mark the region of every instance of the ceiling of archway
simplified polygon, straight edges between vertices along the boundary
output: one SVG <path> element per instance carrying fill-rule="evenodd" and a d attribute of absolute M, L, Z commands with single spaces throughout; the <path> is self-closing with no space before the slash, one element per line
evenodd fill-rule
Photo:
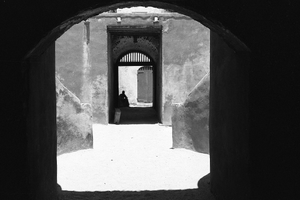
<path fill-rule="evenodd" d="M 153 35 L 113 35 L 112 38 L 111 42 L 112 54 L 113 61 L 116 62 L 119 57 L 123 54 L 129 51 L 139 51 L 143 52 L 147 54 L 157 62 L 157 60 L 158 62 L 160 41 L 159 36 Z"/>

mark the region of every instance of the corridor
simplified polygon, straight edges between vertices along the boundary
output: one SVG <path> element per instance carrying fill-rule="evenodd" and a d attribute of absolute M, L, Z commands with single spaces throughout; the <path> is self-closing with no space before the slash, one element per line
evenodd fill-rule
<path fill-rule="evenodd" d="M 158 118 L 157 113 L 154 108 L 150 107 L 124 107 L 120 108 L 121 111 L 120 124 L 157 124 L 158 122 Z"/>

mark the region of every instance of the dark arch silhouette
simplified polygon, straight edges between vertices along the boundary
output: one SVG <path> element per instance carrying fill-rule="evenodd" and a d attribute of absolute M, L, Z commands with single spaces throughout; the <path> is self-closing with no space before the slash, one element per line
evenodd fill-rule
<path fill-rule="evenodd" d="M 196 20 L 210 28 L 211 27 L 215 31 L 233 48 L 238 51 L 243 51 L 248 50 L 248 48 L 236 38 L 235 38 L 233 34 L 226 30 L 226 31 L 219 26 L 209 21 L 208 21 L 203 17 L 202 16 L 195 13 L 189 13 L 191 14 L 186 14 L 194 18 L 198 18 Z M 73 22 L 71 18 L 71 22 L 58 28 L 61 29 L 57 32 L 61 32 L 62 30 L 66 30 L 73 24 L 75 24 L 77 19 L 86 19 L 99 13 L 110 9 L 115 8 L 130 6 L 144 5 L 144 3 L 139 2 L 137 3 L 136 2 L 132 3 L 116 4 L 109 7 L 101 8 L 93 10 L 89 12 L 85 15 L 82 15 L 85 17 L 80 17 L 73 20 Z M 155 6 L 156 2 L 152 2 L 149 4 L 156 7 L 162 7 L 167 6 L 166 7 L 170 6 L 172 9 L 174 6 L 174 10 L 178 12 L 183 14 L 188 13 L 188 10 L 182 9 L 184 8 L 179 8 L 170 4 L 167 4 L 161 3 L 165 6 L 160 6 L 159 2 L 156 4 L 159 5 Z M 202 23 L 202 21 L 204 22 L 206 23 Z"/>
<path fill-rule="evenodd" d="M 3 199 L 55 199 L 56 191 L 55 150 L 55 102 L 53 81 L 54 77 L 53 58 L 55 49 L 53 43 L 65 30 L 97 13 L 123 6 L 149 5 L 172 10 L 189 16 L 205 25 L 220 36 L 213 44 L 218 46 L 216 56 L 229 51 L 220 51 L 227 45 L 235 50 L 232 63 L 241 63 L 233 70 L 229 71 L 212 67 L 211 76 L 224 85 L 245 87 L 241 93 L 237 93 L 233 90 L 223 91 L 224 96 L 217 92 L 215 88 L 211 90 L 211 99 L 222 99 L 222 104 L 215 104 L 211 112 L 226 110 L 226 102 L 240 107 L 242 96 L 248 96 L 245 113 L 249 110 L 249 123 L 244 123 L 244 129 L 239 131 L 230 124 L 239 124 L 242 113 L 212 114 L 211 119 L 221 118 L 226 123 L 217 135 L 225 140 L 216 144 L 215 148 L 222 146 L 229 147 L 224 151 L 217 151 L 211 154 L 211 158 L 216 157 L 222 158 L 232 155 L 231 149 L 238 152 L 241 159 L 245 155 L 241 148 L 246 145 L 250 148 L 251 158 L 248 169 L 241 173 L 231 167 L 224 173 L 224 165 L 230 163 L 234 166 L 240 164 L 237 159 L 228 159 L 218 168 L 212 168 L 211 181 L 212 192 L 220 198 L 229 199 L 292 199 L 299 199 L 297 185 L 299 169 L 295 162 L 298 158 L 299 147 L 297 138 L 299 131 L 299 108 L 299 84 L 299 29 L 297 25 L 299 21 L 298 1 L 271 1 L 189 0 L 131 1 L 125 4 L 122 0 L 106 1 L 92 0 L 80 1 L 68 0 L 62 1 L 45 0 L 41 1 L 19 1 L 15 3 L 8 1 L 1 1 L 0 6 L 2 29 L 1 51 L 2 81 L 2 93 L 6 95 L 1 100 L 3 118 L 1 128 L 5 140 L 2 144 L 4 165 L 2 173 L 10 175 L 2 177 Z M 243 52 L 239 52 L 238 41 L 227 30 L 244 42 L 253 51 L 249 60 Z M 252 191 L 248 198 L 231 198 L 236 192 L 249 186 Z M 223 132 L 238 137 L 245 131 L 249 132 L 238 140 L 231 137 L 224 137 Z M 244 174 L 250 174 L 251 178 L 249 185 L 244 184 Z M 226 174 L 222 182 L 216 182 L 215 179 L 221 174 Z M 233 76 L 229 82 L 225 74 Z M 248 81 L 247 76 L 251 81 L 246 86 L 242 83 Z M 227 44 L 218 45 L 219 39 Z M 238 81 L 241 76 L 245 81 Z M 216 34 L 211 39 L 216 40 Z M 239 177 L 239 182 L 235 181 Z"/>
<path fill-rule="evenodd" d="M 166 8 L 170 8 L 180 13 L 188 15 L 195 19 L 217 33 L 222 39 L 218 42 L 226 41 L 228 45 L 238 52 L 243 51 L 248 51 L 248 48 L 241 42 L 229 31 L 223 28 L 222 26 L 208 20 L 204 17 L 198 14 L 191 12 L 189 14 L 189 10 L 182 8 L 170 4 L 158 2 L 132 2 L 128 3 L 123 3 L 111 5 L 111 6 L 94 9 L 84 13 L 84 12 L 68 20 L 60 26 L 52 31 L 56 34 L 51 34 L 43 41 L 32 51 L 27 55 L 39 55 L 39 52 L 43 52 L 55 39 L 74 24 L 80 21 L 88 18 L 97 14 L 98 13 L 116 8 L 122 7 L 143 5 L 151 5 L 157 7 Z M 220 39 L 215 35 L 213 35 L 214 39 Z M 219 176 L 221 174 L 215 174 L 214 178 Z M 210 74 L 216 73 L 215 71 Z M 218 190 L 218 184 L 216 187 Z M 227 48 L 226 46 L 223 48 Z M 238 56 L 240 55 L 235 55 Z"/>

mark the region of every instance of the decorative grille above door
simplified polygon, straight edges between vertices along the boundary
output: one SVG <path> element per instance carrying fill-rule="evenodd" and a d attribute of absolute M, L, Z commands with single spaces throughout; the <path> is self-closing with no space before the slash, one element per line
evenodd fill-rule
<path fill-rule="evenodd" d="M 129 53 L 125 55 L 119 60 L 119 64 L 122 65 L 128 65 L 129 63 L 134 64 L 146 65 L 147 64 L 148 66 L 151 62 L 151 59 L 146 55 L 142 53 L 138 52 L 132 52 L 130 53 Z"/>

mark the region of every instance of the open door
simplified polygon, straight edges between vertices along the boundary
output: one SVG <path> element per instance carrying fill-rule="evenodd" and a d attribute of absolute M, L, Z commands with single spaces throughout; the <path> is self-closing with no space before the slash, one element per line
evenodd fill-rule
<path fill-rule="evenodd" d="M 152 103 L 153 101 L 153 71 L 152 67 L 148 66 L 146 67 L 141 67 L 138 71 L 137 76 L 138 96 L 137 101 L 139 102 L 148 103 Z"/>

